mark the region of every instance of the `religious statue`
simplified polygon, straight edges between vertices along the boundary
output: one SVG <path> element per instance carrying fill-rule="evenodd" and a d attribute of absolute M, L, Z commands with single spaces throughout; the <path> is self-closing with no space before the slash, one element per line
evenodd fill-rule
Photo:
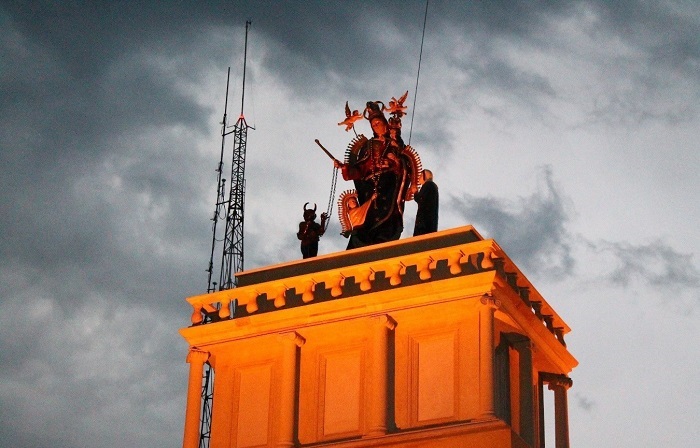
<path fill-rule="evenodd" d="M 345 193 L 340 202 L 339 211 L 344 234 L 350 238 L 347 248 L 351 249 L 398 239 L 403 231 L 403 214 L 405 201 L 412 200 L 421 182 L 421 163 L 418 154 L 410 146 L 405 145 L 401 137 L 401 118 L 405 113 L 406 108 L 403 104 L 407 96 L 407 92 L 399 100 L 392 98 L 387 109 L 381 101 L 368 101 L 362 115 L 368 121 L 373 131 L 373 137 L 369 139 L 361 134 L 353 139 L 346 150 L 344 163 L 334 159 L 334 165 L 341 170 L 344 180 L 354 182 L 355 190 Z M 350 113 L 346 102 L 346 121 L 339 123 L 349 129 L 354 127 L 356 113 Z M 388 111 L 391 116 L 388 121 L 383 111 Z"/>
<path fill-rule="evenodd" d="M 301 251 L 304 259 L 317 256 L 318 250 L 318 243 L 321 237 L 325 232 L 328 220 L 328 216 L 325 212 L 321 214 L 321 224 L 315 222 L 316 216 L 316 203 L 313 209 L 307 208 L 308 202 L 304 206 L 304 210 L 303 215 L 304 221 L 299 223 L 299 230 L 297 234 L 298 239 L 301 240 Z"/>

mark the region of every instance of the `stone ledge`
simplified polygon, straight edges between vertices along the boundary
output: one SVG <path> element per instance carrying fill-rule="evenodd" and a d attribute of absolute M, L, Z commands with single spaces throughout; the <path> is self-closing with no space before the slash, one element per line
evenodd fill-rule
<path fill-rule="evenodd" d="M 564 336 L 570 329 L 506 255 L 494 240 L 484 240 L 470 225 L 436 233 L 288 263 L 260 268 L 238 274 L 240 282 L 237 288 L 186 298 L 193 308 L 191 319 L 192 325 L 199 325 L 313 304 L 330 300 L 343 299 L 370 293 L 489 271 L 495 271 L 551 333 L 565 346 Z"/>

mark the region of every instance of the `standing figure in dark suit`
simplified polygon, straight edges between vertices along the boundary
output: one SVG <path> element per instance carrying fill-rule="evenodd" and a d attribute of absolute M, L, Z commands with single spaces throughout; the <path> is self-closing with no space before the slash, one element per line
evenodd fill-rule
<path fill-rule="evenodd" d="M 421 235 L 437 231 L 438 223 L 439 201 L 439 194 L 438 187 L 433 180 L 433 173 L 429 170 L 423 170 L 422 175 L 422 185 L 420 190 L 413 196 L 418 205 L 413 236 Z"/>

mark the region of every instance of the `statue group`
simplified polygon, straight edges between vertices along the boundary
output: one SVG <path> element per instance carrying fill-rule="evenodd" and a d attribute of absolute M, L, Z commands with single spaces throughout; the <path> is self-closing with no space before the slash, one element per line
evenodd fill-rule
<path fill-rule="evenodd" d="M 437 187 L 432 181 L 432 172 L 422 169 L 420 157 L 410 145 L 406 145 L 401 137 L 402 119 L 407 108 L 404 103 L 408 95 L 408 91 L 398 99 L 392 97 L 388 107 L 381 101 L 368 101 L 363 112 L 351 111 L 346 101 L 345 108 L 346 119 L 338 124 L 345 127 L 345 131 L 354 130 L 355 122 L 365 119 L 369 122 L 373 134 L 370 139 L 361 134 L 356 136 L 349 144 L 343 161 L 338 160 L 316 140 L 316 142 L 333 161 L 335 167 L 341 171 L 344 180 L 353 182 L 355 188 L 341 193 L 338 203 L 338 212 L 343 236 L 349 238 L 347 250 L 399 239 L 404 229 L 403 220 L 405 202 L 415 199 L 419 206 L 414 236 L 437 231 L 438 196 Z M 300 223 L 297 237 L 302 241 L 301 248 L 304 259 L 316 255 L 319 239 L 325 231 L 328 217 L 324 212 L 320 224 L 314 222 L 315 213 L 304 206 L 304 222 Z M 384 112 L 389 114 L 388 120 Z"/>

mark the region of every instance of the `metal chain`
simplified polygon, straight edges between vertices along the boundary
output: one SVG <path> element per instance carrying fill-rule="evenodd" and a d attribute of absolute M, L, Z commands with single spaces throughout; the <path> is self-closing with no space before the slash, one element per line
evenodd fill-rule
<path fill-rule="evenodd" d="M 330 218 L 333 207 L 337 182 L 338 172 L 338 168 L 334 166 L 332 178 L 332 182 L 329 200 L 327 208 L 326 213 L 330 221 Z"/>

